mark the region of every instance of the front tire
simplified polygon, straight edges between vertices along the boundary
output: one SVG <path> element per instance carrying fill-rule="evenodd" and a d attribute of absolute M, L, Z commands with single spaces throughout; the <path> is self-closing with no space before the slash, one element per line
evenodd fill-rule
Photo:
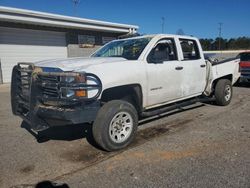
<path fill-rule="evenodd" d="M 119 100 L 115 100 L 105 103 L 99 111 L 93 125 L 93 136 L 97 144 L 103 149 L 108 151 L 112 151 L 119 150 L 128 146 L 133 140 L 135 136 L 137 130 L 138 122 L 138 117 L 137 112 L 133 105 L 125 101 Z"/>
<path fill-rule="evenodd" d="M 232 97 L 233 93 L 232 84 L 230 80 L 226 79 L 222 79 L 218 81 L 215 88 L 215 97 L 217 105 L 224 106 L 228 105 L 229 104 L 230 104 Z"/>
<path fill-rule="evenodd" d="M 12 70 L 11 85 L 11 92 L 10 90 L 11 96 L 11 102 L 12 112 L 14 115 L 18 115 L 17 111 L 18 105 L 17 107 L 18 103 L 18 99 L 16 91 L 18 87 L 18 78 L 17 80 L 18 70 L 17 66 L 18 65 L 14 66 Z"/>

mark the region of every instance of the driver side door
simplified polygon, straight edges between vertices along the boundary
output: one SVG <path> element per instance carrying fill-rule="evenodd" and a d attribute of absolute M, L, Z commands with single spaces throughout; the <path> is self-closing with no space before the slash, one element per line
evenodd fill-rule
<path fill-rule="evenodd" d="M 147 108 L 154 107 L 163 103 L 167 103 L 181 98 L 182 94 L 181 86 L 182 80 L 182 70 L 181 63 L 178 57 L 176 45 L 176 42 L 174 38 L 166 38 L 159 40 L 149 54 L 147 58 L 147 63 L 146 67 L 148 80 L 147 96 L 148 96 L 147 104 Z"/>

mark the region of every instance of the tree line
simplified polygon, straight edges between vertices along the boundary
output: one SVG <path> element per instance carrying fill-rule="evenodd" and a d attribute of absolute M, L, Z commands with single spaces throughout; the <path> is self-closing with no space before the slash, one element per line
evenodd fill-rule
<path fill-rule="evenodd" d="M 200 39 L 200 42 L 202 46 L 203 50 L 207 51 L 216 50 L 241 50 L 250 49 L 250 38 L 248 37 L 231 38 L 229 39 L 219 38 L 219 37 L 215 39 Z"/>

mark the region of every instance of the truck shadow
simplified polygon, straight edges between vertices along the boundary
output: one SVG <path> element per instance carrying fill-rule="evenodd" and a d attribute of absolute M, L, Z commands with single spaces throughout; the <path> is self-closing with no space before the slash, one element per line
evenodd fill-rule
<path fill-rule="evenodd" d="M 38 133 L 35 133 L 25 121 L 23 121 L 21 125 L 22 128 L 26 129 L 29 133 L 35 137 L 38 143 L 42 143 L 47 142 L 51 140 L 58 140 L 71 141 L 85 138 L 89 144 L 93 146 L 98 149 L 101 149 L 96 143 L 93 137 L 92 130 L 92 124 L 85 124 L 69 125 L 56 127 L 52 127 Z M 177 114 L 182 112 L 192 110 L 206 105 L 204 104 L 196 104 L 198 105 L 183 108 L 175 110 L 175 111 L 151 117 L 146 119 L 142 119 L 142 121 L 140 121 L 139 126 L 143 126 L 145 124 L 155 121 L 159 119 Z M 150 137 L 152 133 L 156 131 L 155 129 L 159 128 L 160 132 L 158 133 L 162 135 L 164 131 L 160 133 L 162 129 L 161 130 L 160 126 L 155 125 L 157 126 L 150 127 L 145 130 L 139 131 L 139 135 L 142 134 L 144 138 Z M 151 134 L 149 135 L 147 137 L 147 134 Z M 168 122 L 165 123 L 168 124 Z"/>
<path fill-rule="evenodd" d="M 38 133 L 34 132 L 30 127 L 24 120 L 21 125 L 21 127 L 27 130 L 31 135 L 35 137 L 38 143 L 42 143 L 47 142 L 51 140 L 56 140 L 71 141 L 85 138 L 91 145 L 99 149 L 100 149 L 96 143 L 93 137 L 92 130 L 92 125 L 90 124 L 84 124 L 68 125 L 57 127 L 51 127 L 43 131 L 41 131 Z"/>

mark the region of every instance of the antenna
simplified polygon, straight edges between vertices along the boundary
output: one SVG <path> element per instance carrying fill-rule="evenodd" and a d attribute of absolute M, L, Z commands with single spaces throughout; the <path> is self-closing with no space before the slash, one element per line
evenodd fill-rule
<path fill-rule="evenodd" d="M 74 13 L 75 17 L 77 14 L 77 6 L 79 5 L 80 1 L 81 0 L 72 0 L 74 11 L 73 9 Z"/>
<path fill-rule="evenodd" d="M 162 19 L 162 33 L 165 33 L 165 17 L 160 18 Z"/>
<path fill-rule="evenodd" d="M 222 27 L 223 23 L 221 22 L 217 24 L 219 24 L 219 40 L 218 49 L 221 50 L 221 43 L 222 31 Z"/>

